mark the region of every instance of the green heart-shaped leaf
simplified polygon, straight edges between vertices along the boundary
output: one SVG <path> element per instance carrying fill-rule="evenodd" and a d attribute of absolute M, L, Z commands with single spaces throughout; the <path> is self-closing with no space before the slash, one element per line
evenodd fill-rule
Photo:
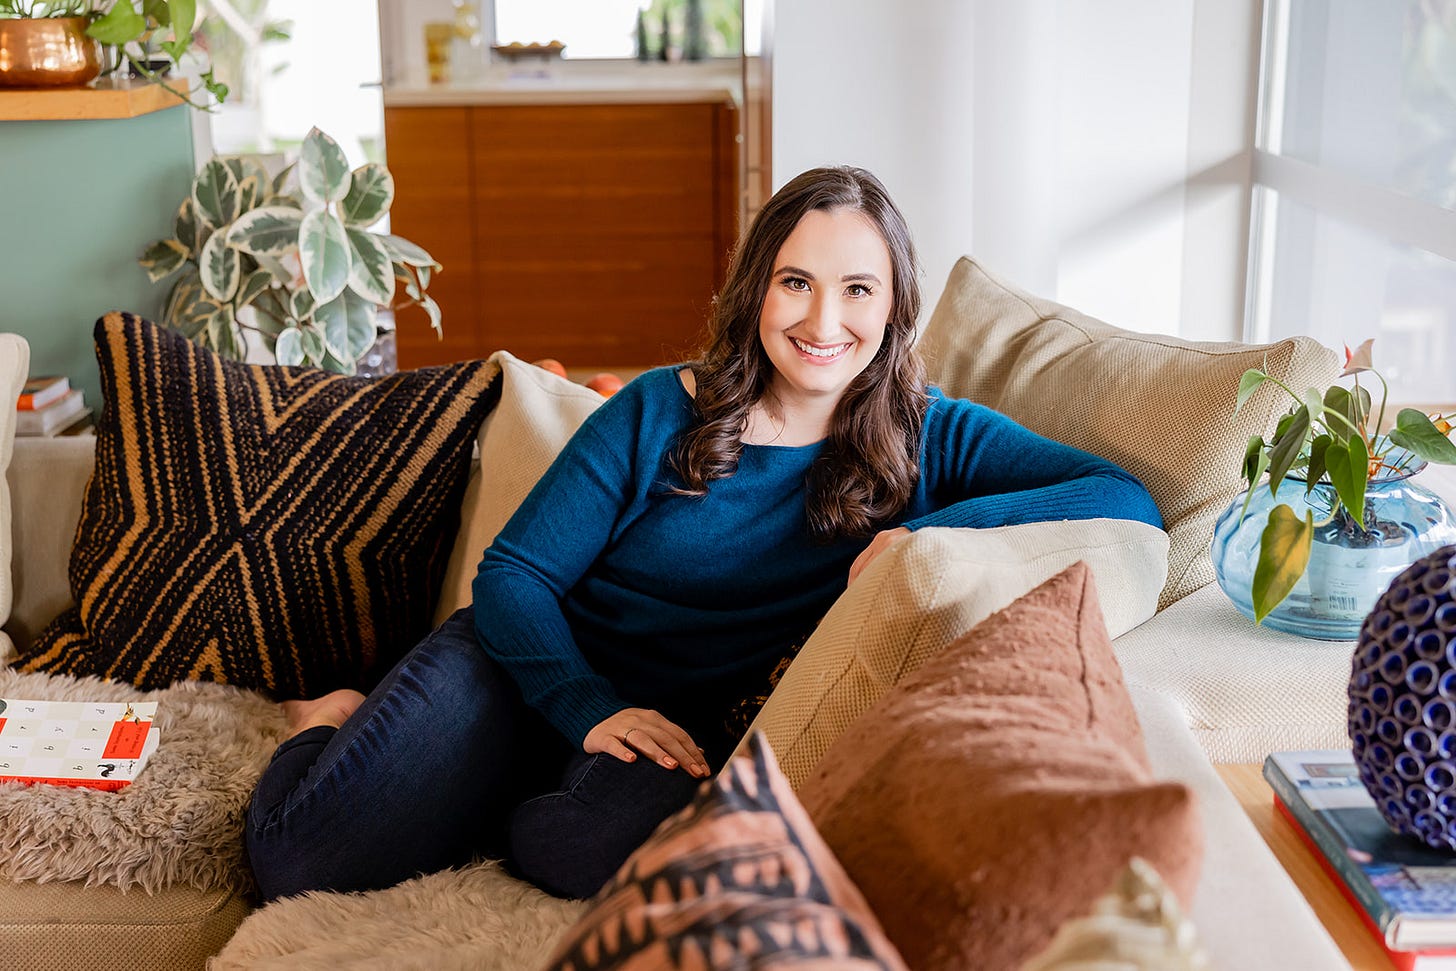
<path fill-rule="evenodd" d="M 1428 462 L 1451 465 L 1456 465 L 1456 446 L 1447 435 L 1441 433 L 1426 415 L 1413 408 L 1404 408 L 1397 414 L 1396 428 L 1390 433 L 1390 440 Z"/>
<path fill-rule="evenodd" d="M 1289 595 L 1308 565 L 1313 537 L 1313 516 L 1308 510 L 1301 520 L 1288 505 L 1280 504 L 1271 510 L 1267 524 L 1261 536 L 1259 557 L 1252 582 L 1252 595 L 1256 624 L 1260 622 Z"/>

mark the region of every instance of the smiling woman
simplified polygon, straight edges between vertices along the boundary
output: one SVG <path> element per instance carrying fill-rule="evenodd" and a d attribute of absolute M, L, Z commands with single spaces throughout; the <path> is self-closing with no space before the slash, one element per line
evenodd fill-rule
<path fill-rule="evenodd" d="M 592 413 L 484 553 L 472 590 L 474 601 L 421 642 L 369 696 L 332 696 L 290 710 L 295 730 L 263 775 L 250 815 L 249 854 L 264 894 L 379 887 L 492 850 L 506 854 L 517 872 L 554 894 L 587 897 L 731 752 L 766 686 L 861 569 L 912 530 L 1103 517 L 1162 522 L 1148 493 L 1131 475 L 1102 459 L 1040 437 L 982 407 L 927 388 L 913 345 L 920 298 L 913 247 L 903 218 L 875 177 L 860 168 L 813 169 L 788 182 L 759 212 L 734 256 L 711 316 L 708 345 L 699 361 L 648 370 Z M 423 786 L 456 815 L 418 814 L 415 794 Z"/>

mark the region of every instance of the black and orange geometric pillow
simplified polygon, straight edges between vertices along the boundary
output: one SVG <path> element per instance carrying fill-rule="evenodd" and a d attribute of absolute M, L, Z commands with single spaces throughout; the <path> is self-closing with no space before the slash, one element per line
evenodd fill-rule
<path fill-rule="evenodd" d="M 895 971 L 906 968 L 865 901 L 814 828 L 760 734 L 750 739 L 747 755 L 731 761 L 715 780 L 704 784 L 690 806 L 663 823 L 595 897 L 590 909 L 565 936 L 547 966 L 547 971 L 692 969 L 696 971 L 739 969 L 841 969 Z"/>
<path fill-rule="evenodd" d="M 491 403 L 493 368 L 480 360 L 368 380 L 308 368 L 246 365 L 221 358 L 175 333 L 130 314 L 113 313 L 98 321 L 94 334 L 105 404 L 97 424 L 97 466 L 87 488 L 68 571 L 75 606 L 52 622 L 15 663 L 24 670 L 98 676 L 153 689 L 181 680 L 211 680 L 264 691 L 280 698 L 310 697 L 340 687 L 366 689 L 426 632 L 456 529 L 477 430 Z"/>

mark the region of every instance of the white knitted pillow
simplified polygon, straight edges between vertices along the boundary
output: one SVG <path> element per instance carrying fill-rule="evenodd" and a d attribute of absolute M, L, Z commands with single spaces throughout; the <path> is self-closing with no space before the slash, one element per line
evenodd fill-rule
<path fill-rule="evenodd" d="M 1339 371 L 1334 353 L 1308 338 L 1294 338 L 1267 345 L 1185 341 L 1168 336 L 1128 332 L 1056 303 L 1029 295 L 999 280 L 966 257 L 955 266 L 920 343 L 932 380 L 948 394 L 988 405 L 1037 433 L 1114 461 L 1144 482 L 1158 505 L 1170 537 L 1169 572 L 1159 606 L 1164 607 L 1214 580 L 1209 550 L 1215 520 L 1241 489 L 1242 459 L 1249 436 L 1269 432 L 1289 404 L 1288 396 L 1270 384 L 1255 393 L 1236 417 L 1233 413 L 1240 376 L 1250 367 L 1263 367 L 1295 391 L 1328 384 Z"/>
<path fill-rule="evenodd" d="M 9 619 L 13 598 L 11 569 L 13 550 L 10 495 L 5 476 L 13 451 L 17 419 L 16 404 L 28 372 L 29 362 L 29 346 L 19 334 L 0 334 L 0 626 Z M 8 637 L 0 631 L 0 662 L 9 655 L 12 648 Z"/>
<path fill-rule="evenodd" d="M 598 393 L 521 360 L 504 351 L 497 351 L 489 361 L 500 369 L 500 399 L 482 424 L 478 439 L 479 463 L 469 479 L 462 503 L 461 525 L 452 550 L 435 615 L 437 626 L 457 609 L 472 603 L 471 588 L 482 554 L 586 417 L 605 401 Z"/>

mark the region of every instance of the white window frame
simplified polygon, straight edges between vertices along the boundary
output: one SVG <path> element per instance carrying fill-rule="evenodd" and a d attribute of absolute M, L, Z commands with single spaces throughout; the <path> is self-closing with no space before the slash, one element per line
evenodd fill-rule
<path fill-rule="evenodd" d="M 1276 239 L 1274 207 L 1265 202 L 1260 186 L 1323 215 L 1329 215 L 1397 245 L 1416 247 L 1456 263 L 1456 211 L 1279 152 L 1287 90 L 1291 0 L 1266 0 L 1261 49 L 1258 132 L 1252 159 L 1253 203 L 1249 282 L 1245 320 L 1245 340 L 1267 343 L 1270 329 L 1274 256 L 1280 244 L 1289 241 Z"/>

